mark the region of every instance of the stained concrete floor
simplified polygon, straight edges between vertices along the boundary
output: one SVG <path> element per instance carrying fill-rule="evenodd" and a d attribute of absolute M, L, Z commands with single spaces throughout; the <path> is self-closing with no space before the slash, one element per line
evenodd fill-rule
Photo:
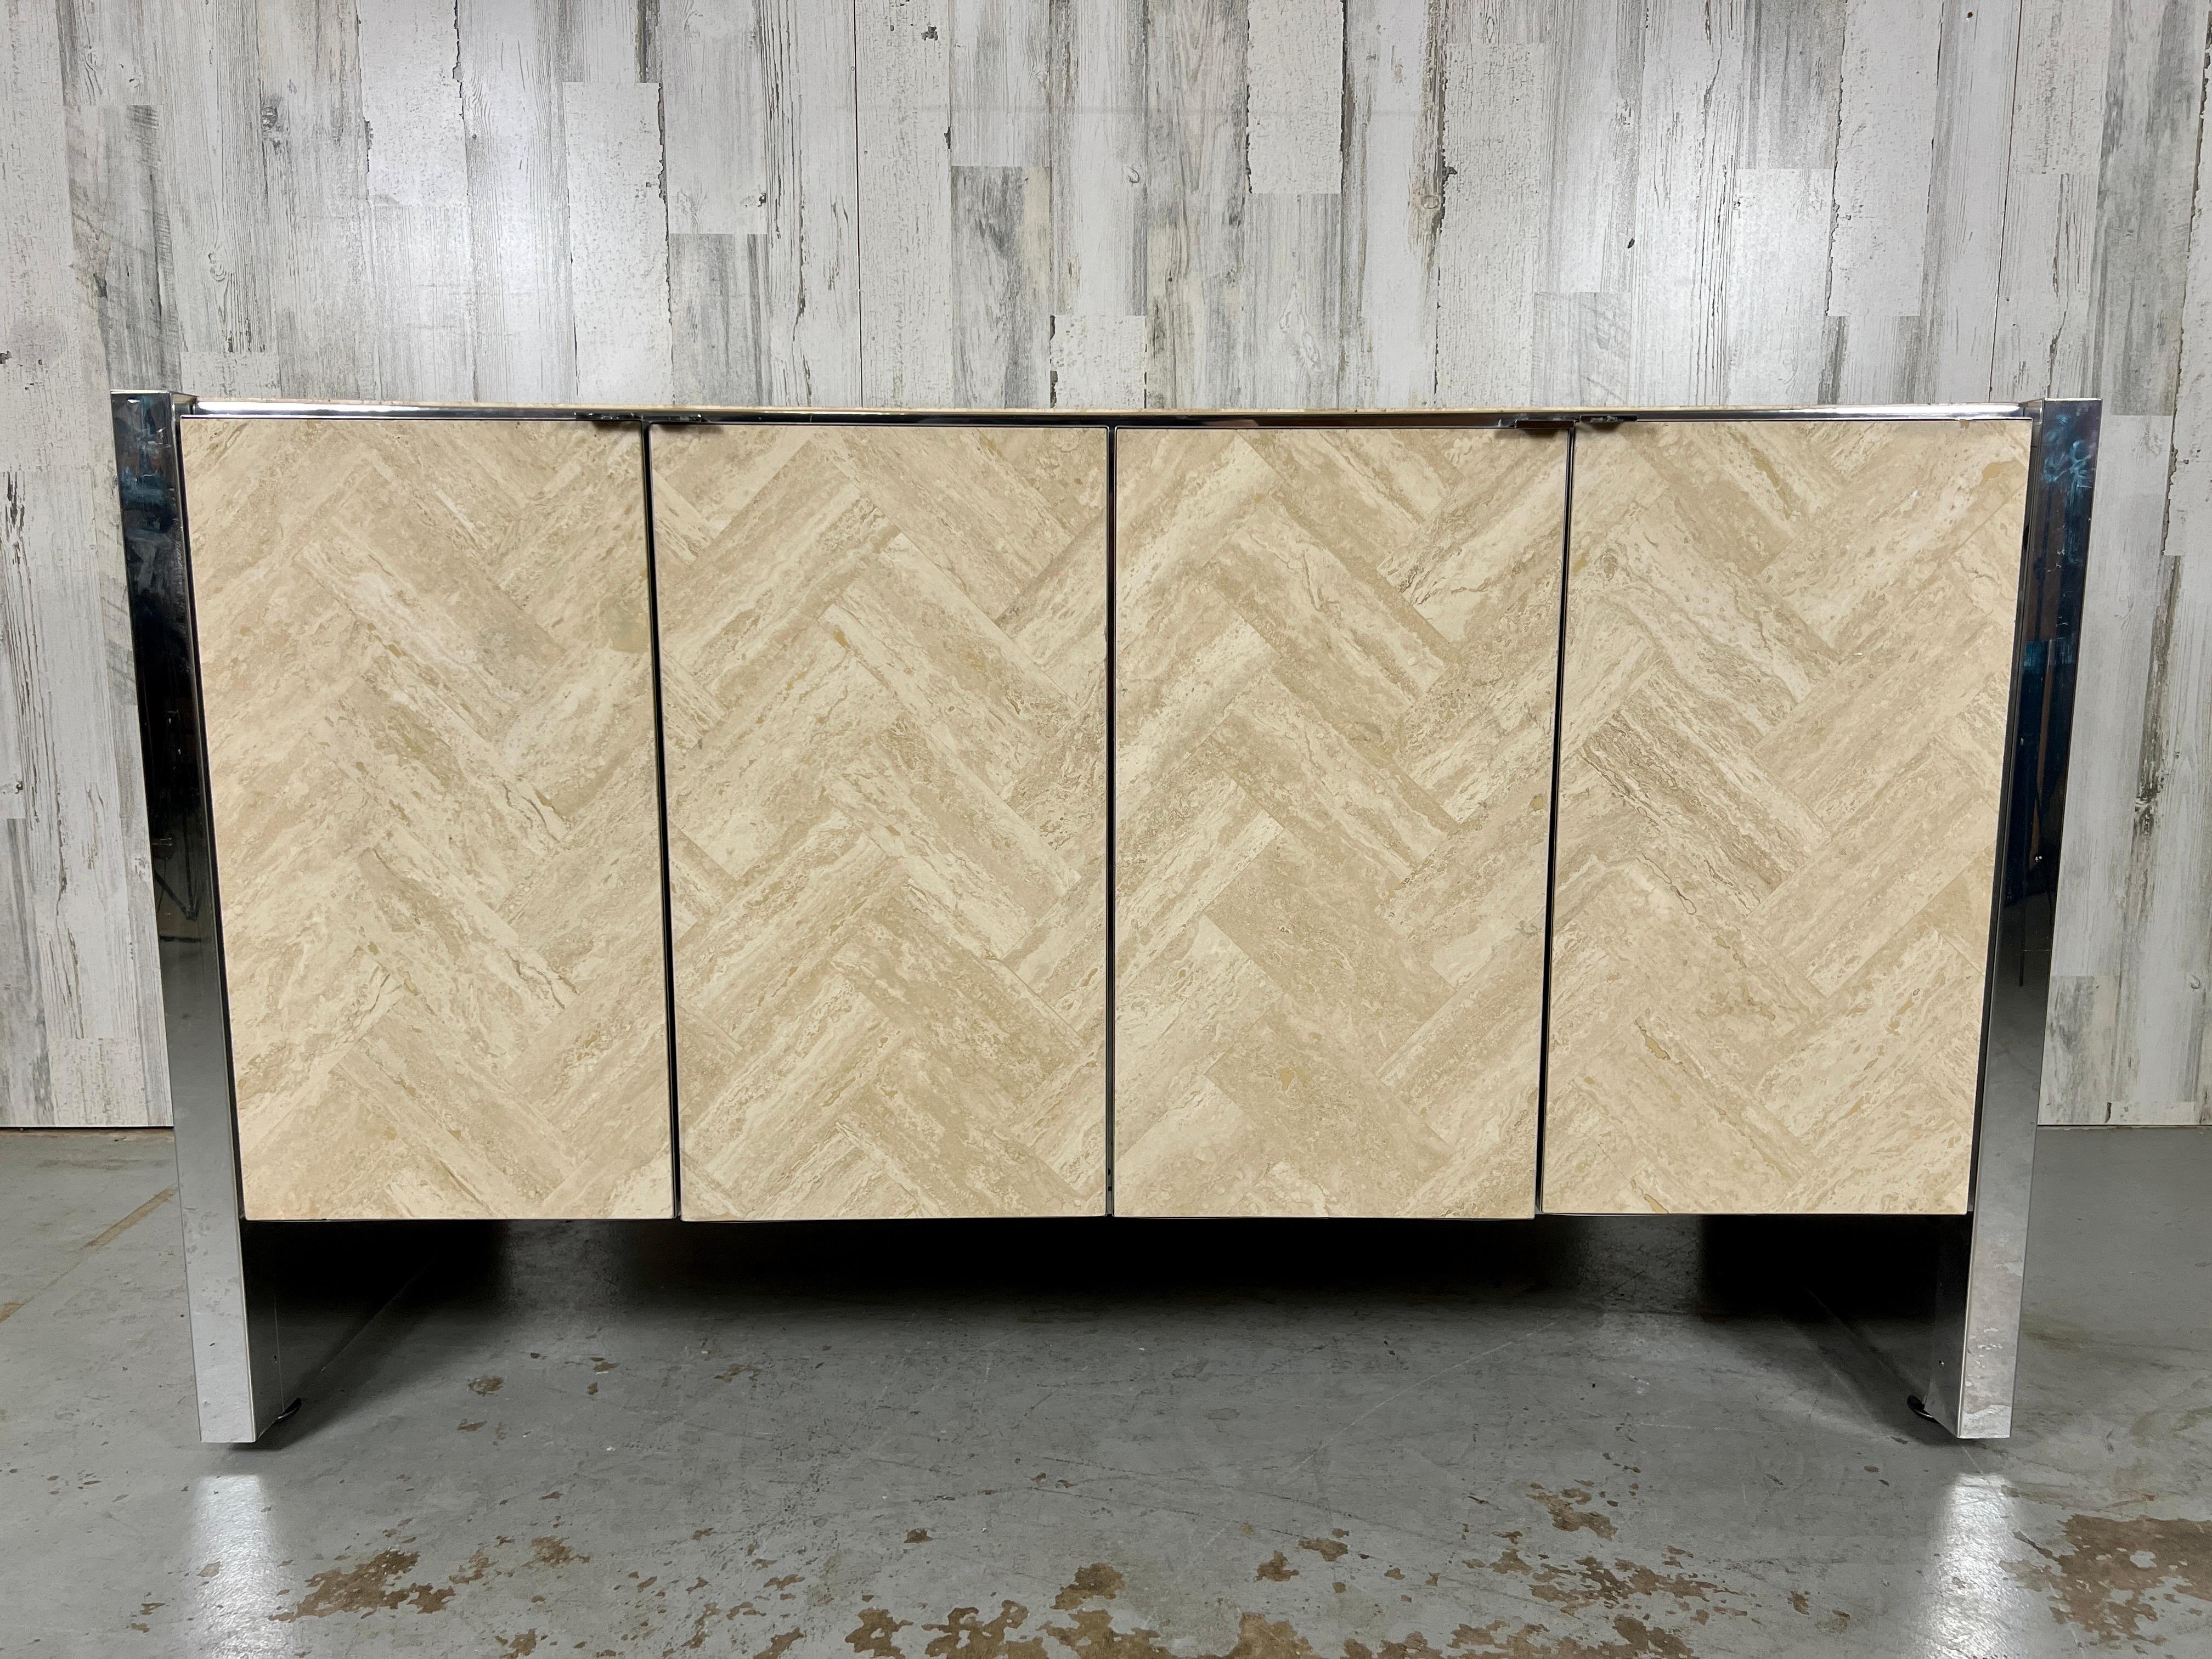
<path fill-rule="evenodd" d="M 161 1134 L 0 1133 L 0 1652 L 49 1655 L 880 1656 L 1601 1659 L 2212 1652 L 2212 1130 L 2046 1131 L 2041 1145 L 2017 1437 L 1962 1446 L 1911 1417 L 1865 1334 L 1795 1291 L 1790 1237 L 1695 1223 L 821 1227 L 515 1226 L 465 1230 L 441 1263 L 306 1390 L 304 1408 L 256 1449 L 195 1443 L 170 1150 Z M 1875 1248 L 1849 1264 L 1875 1283 L 1899 1269 Z"/>

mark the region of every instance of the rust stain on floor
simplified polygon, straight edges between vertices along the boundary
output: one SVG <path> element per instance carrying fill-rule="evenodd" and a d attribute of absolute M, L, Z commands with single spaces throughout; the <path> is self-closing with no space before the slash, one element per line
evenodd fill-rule
<path fill-rule="evenodd" d="M 556 1536 L 538 1536 L 531 1540 L 533 1550 L 532 1565 L 555 1567 L 565 1565 L 574 1562 L 588 1561 L 591 1557 L 579 1554 L 562 1540 Z"/>
<path fill-rule="evenodd" d="M 1068 1584 L 1059 1591 L 1053 1603 L 1054 1609 L 1063 1611 L 1073 1610 L 1087 1599 L 1109 1600 L 1116 1596 L 1126 1583 L 1122 1574 L 1105 1563 L 1095 1563 L 1078 1570 Z"/>
<path fill-rule="evenodd" d="M 452 1597 L 453 1589 L 424 1583 L 396 1583 L 413 1570 L 420 1558 L 416 1552 L 387 1548 L 350 1567 L 334 1567 L 309 1578 L 307 1594 L 289 1610 L 268 1615 L 273 1621 L 291 1622 L 304 1618 L 323 1618 L 342 1613 L 397 1608 L 406 1603 L 424 1613 L 440 1612 Z"/>
<path fill-rule="evenodd" d="M 1510 1531 L 1498 1534 L 1507 1547 L 1493 1562 L 1472 1558 L 1463 1564 L 1470 1569 L 1526 1578 L 1532 1595 L 1559 1607 L 1564 1613 L 1577 1614 L 1596 1605 L 1613 1611 L 1630 1602 L 1664 1598 L 1695 1623 L 1705 1623 L 1715 1612 L 1741 1613 L 1719 1600 L 1733 1594 L 1713 1580 L 1680 1570 L 1690 1559 L 1685 1552 L 1669 1548 L 1660 1569 L 1617 1556 L 1609 1564 L 1588 1554 L 1565 1565 L 1555 1565 L 1540 1552 L 1533 1564 L 1521 1554 L 1522 1534 Z M 1809 1604 L 1800 1606 L 1802 1591 L 1790 1596 L 1792 1607 L 1800 1613 L 1809 1611 Z"/>
<path fill-rule="evenodd" d="M 2141 1640 L 2160 1643 L 2163 1638 L 2142 1628 L 2159 1620 L 2160 1606 L 2177 1605 L 2184 1595 L 2197 1602 L 2212 1602 L 2212 1522 L 2146 1516 L 2124 1520 L 2077 1513 L 2064 1522 L 2065 1549 L 2049 1549 L 2022 1534 L 2016 1534 L 2036 1555 L 2005 1564 L 2014 1579 L 2047 1595 L 2054 1621 L 2075 1626 L 2098 1645 L 2111 1646 Z"/>
<path fill-rule="evenodd" d="M 1595 1494 L 1586 1486 L 1571 1486 L 1559 1493 L 1551 1492 L 1533 1482 L 1528 1488 L 1530 1496 L 1547 1510 L 1556 1529 L 1562 1531 L 1589 1530 L 1602 1540 L 1611 1540 L 1616 1534 L 1613 1519 L 1601 1511 L 1586 1508 Z"/>
<path fill-rule="evenodd" d="M 1175 1651 L 1157 1630 L 1117 1626 L 1111 1608 L 1080 1607 L 1085 1600 L 1111 1600 L 1127 1582 L 1119 1571 L 1101 1562 L 1080 1570 L 1054 1599 L 1054 1610 L 1072 1613 L 1065 1623 L 1047 1616 L 1032 1627 L 1028 1607 L 1006 1599 L 989 1618 L 975 1607 L 953 1607 L 941 1621 L 915 1625 L 876 1608 L 863 1608 L 844 1644 L 868 1659 L 1176 1659 Z M 1291 1620 L 1247 1609 L 1239 1613 L 1236 1640 L 1228 1649 L 1191 1655 L 1188 1659 L 1438 1659 L 1474 1655 L 1479 1659 L 1697 1659 L 1686 1637 L 1625 1612 L 1610 1620 L 1611 1636 L 1560 1635 L 1526 1620 L 1503 1618 L 1480 1626 L 1461 1623 L 1437 1643 L 1418 1632 L 1373 1646 L 1350 1638 L 1319 1649 Z M 1617 1595 L 1637 1595 L 1648 1582 L 1662 1593 L 1677 1579 L 1684 1596 L 1711 1593 L 1705 1582 L 1679 1574 L 1659 1574 L 1626 1562 L 1596 1571 L 1600 1585 Z M 910 1628 L 921 1633 L 899 1639 Z"/>
<path fill-rule="evenodd" d="M 868 1608 L 860 1611 L 855 1628 L 844 1638 L 847 1644 L 857 1653 L 877 1659 L 902 1659 L 902 1650 L 893 1639 L 899 1630 L 906 1628 L 910 1621 L 898 1620 L 884 1609 Z"/>
<path fill-rule="evenodd" d="M 1381 1642 L 1300 1630 L 1305 1614 L 1265 1607 L 1237 1609 L 1234 1641 L 1199 1653 L 1122 1613 L 1125 1573 L 1104 1560 L 1075 1568 L 1041 1614 L 1012 1596 L 939 1612 L 925 1601 L 901 1613 L 872 1594 L 828 1628 L 814 1625 L 815 1639 L 864 1659 L 1695 1659 L 1698 1630 L 1715 1618 L 1771 1612 L 1839 1634 L 1850 1622 L 1841 1609 L 1816 1621 L 1811 1597 L 1799 1590 L 1771 1608 L 1699 1568 L 1688 1553 L 1669 1547 L 1656 1565 L 1616 1553 L 1553 1560 L 1522 1531 L 1500 1531 L 1496 1555 L 1464 1560 L 1468 1571 L 1516 1580 L 1511 1596 L 1547 1604 L 1564 1629 L 1530 1617 L 1526 1602 L 1486 1623 L 1470 1620 L 1465 1600 L 1454 1602 L 1434 1637 L 1418 1630 Z M 573 1569 L 592 1559 L 550 1534 L 477 1548 L 441 1586 L 414 1581 L 418 1558 L 409 1536 L 357 1563 L 343 1561 L 312 1578 L 296 1607 L 270 1616 L 285 1620 L 400 1610 L 441 1611 L 459 1589 L 534 1571 Z M 802 1626 L 787 1626 L 749 1599 L 723 1604 L 707 1570 L 676 1602 L 665 1599 L 681 1579 L 642 1601 L 659 1579 L 629 1572 L 641 1603 L 634 1637 L 666 1642 L 665 1656 L 709 1650 L 785 1659 L 809 1640 Z M 2212 1594 L 2203 1527 L 2192 1522 L 2133 1523 L 2135 1528 L 2077 1517 L 2069 1555 L 2046 1559 L 2055 1577 L 2060 1561 L 2126 1582 L 2134 1594 Z M 1530 1490 L 1559 1531 L 1612 1536 L 1585 1487 Z M 1297 1539 L 1300 1549 L 1349 1569 L 1356 1550 L 1340 1528 L 1332 1536 Z M 497 1638 L 503 1655 L 569 1645 L 556 1626 Z M 1254 1566 L 1254 1583 L 1281 1584 L 1300 1576 L 1282 1548 Z M 1355 1558 L 1394 1586 L 1407 1581 L 1401 1569 L 1359 1552 Z M 763 1577 L 780 1564 L 753 1544 L 739 1553 Z M 805 1582 L 787 1563 L 769 1589 Z M 2087 1620 L 2100 1605 L 2086 1600 L 2073 1616 Z M 1391 1591 L 1376 1609 L 1413 1599 Z M 1559 1504 L 1579 1523 L 1560 1526 Z"/>

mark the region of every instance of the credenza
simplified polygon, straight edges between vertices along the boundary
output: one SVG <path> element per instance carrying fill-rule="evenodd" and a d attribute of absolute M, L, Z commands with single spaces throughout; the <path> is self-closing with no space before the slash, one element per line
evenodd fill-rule
<path fill-rule="evenodd" d="M 1249 413 L 609 410 L 241 403 L 131 392 L 114 403 L 204 1435 L 250 1441 L 284 1408 L 307 1349 L 285 1350 L 264 1262 L 291 1224 L 530 1218 L 748 1221 L 946 1217 L 1492 1218 L 1648 1213 L 1936 1216 L 1950 1229 L 1925 1408 L 1960 1436 L 2007 1433 L 2044 1008 L 2025 958 L 2054 892 L 2099 406 L 2086 403 L 1863 409 Z"/>

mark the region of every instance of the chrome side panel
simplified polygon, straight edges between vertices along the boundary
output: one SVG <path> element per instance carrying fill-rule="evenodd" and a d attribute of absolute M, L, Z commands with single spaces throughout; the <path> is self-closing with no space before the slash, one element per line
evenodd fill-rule
<path fill-rule="evenodd" d="M 2047 1008 L 2048 953 L 2057 883 L 2101 404 L 2096 400 L 2046 400 L 2038 407 L 2023 549 L 1997 870 L 1995 875 L 1970 1215 L 1948 1224 L 1937 1269 L 1935 1345 L 1923 1398 L 1929 1414 L 1960 1438 L 2002 1438 L 2010 1430 Z"/>
<path fill-rule="evenodd" d="M 274 1309 L 248 1296 L 220 916 L 180 459 L 173 404 L 167 393 L 127 392 L 112 400 L 149 824 L 189 1310 L 203 1439 L 240 1443 L 257 1439 L 282 1408 Z"/>

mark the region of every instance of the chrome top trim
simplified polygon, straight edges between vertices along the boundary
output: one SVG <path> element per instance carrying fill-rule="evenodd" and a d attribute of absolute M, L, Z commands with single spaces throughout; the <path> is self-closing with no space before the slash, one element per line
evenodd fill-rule
<path fill-rule="evenodd" d="M 185 418 L 592 420 L 665 424 L 725 422 L 1133 426 L 1372 427 L 1507 426 L 1577 422 L 1601 426 L 1615 422 L 1744 420 L 1860 421 L 2029 419 L 2037 405 L 2018 403 L 1780 406 L 1746 409 L 1717 406 L 1358 410 L 1233 410 L 824 409 L 780 407 L 340 402 L 190 398 L 179 394 L 176 412 Z"/>

